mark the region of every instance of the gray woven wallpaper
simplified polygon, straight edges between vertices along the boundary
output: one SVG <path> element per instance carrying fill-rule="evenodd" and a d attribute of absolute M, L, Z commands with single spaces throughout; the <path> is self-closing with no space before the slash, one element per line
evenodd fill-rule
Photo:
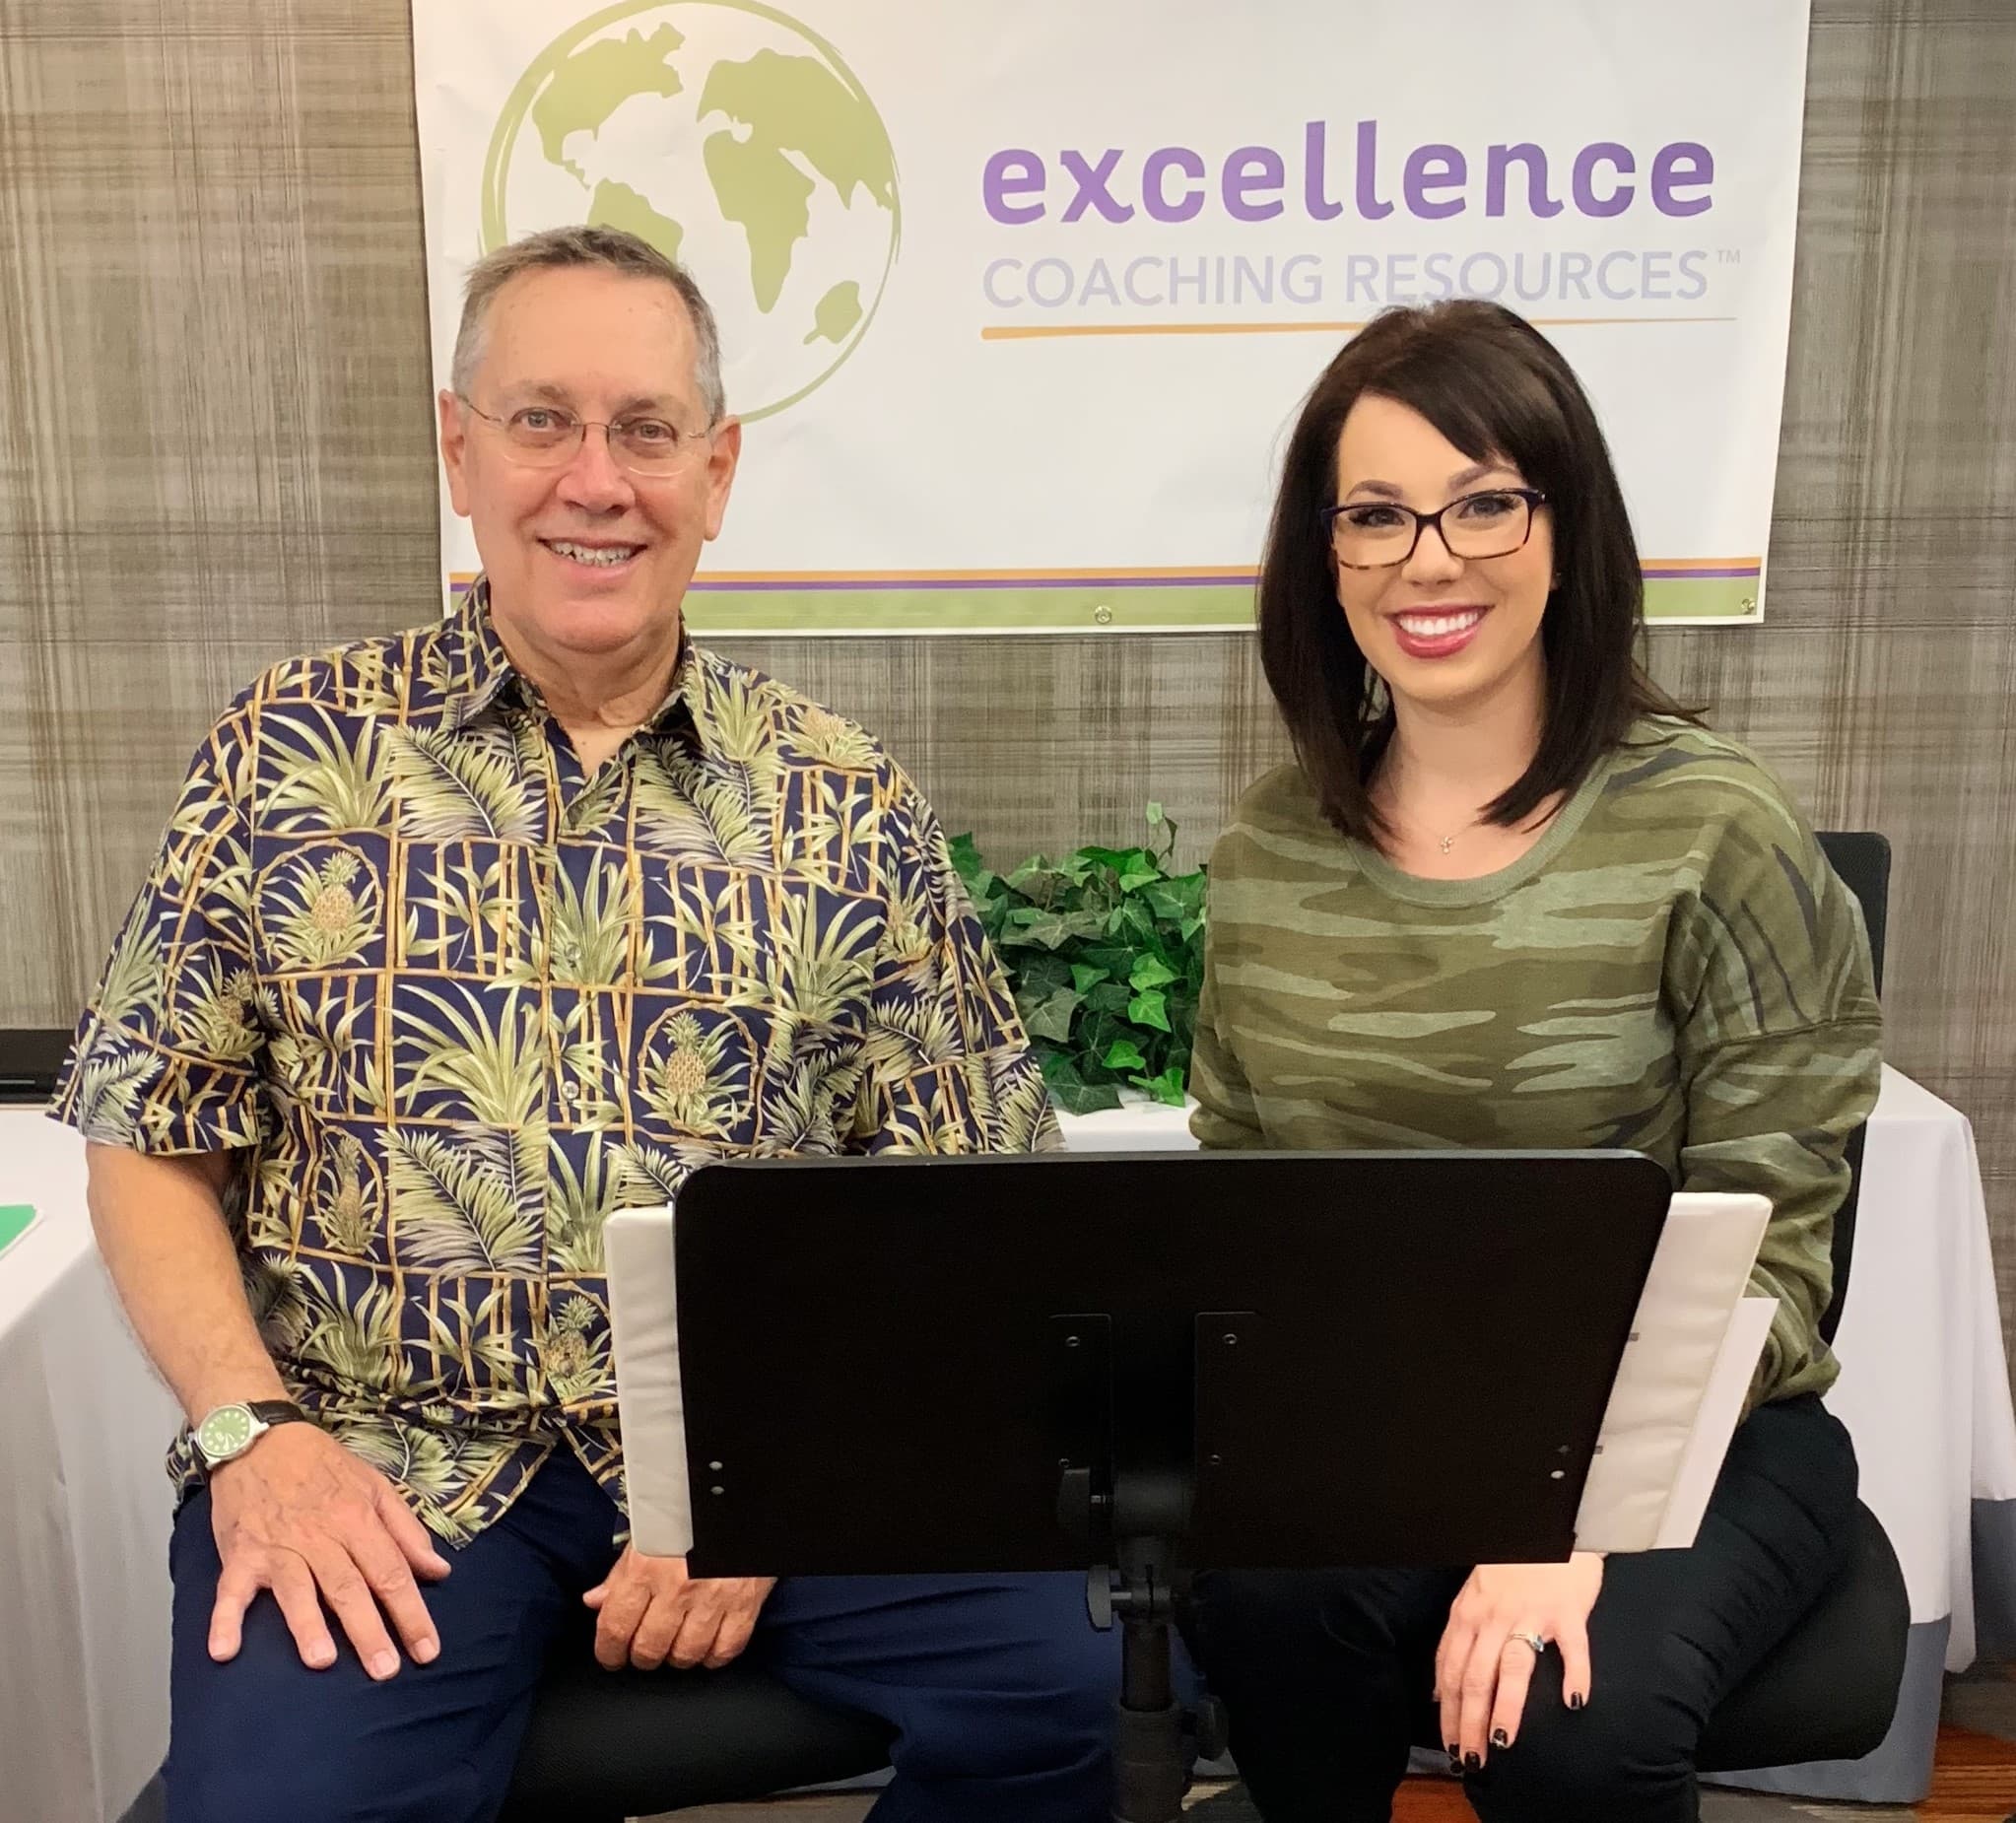
<path fill-rule="evenodd" d="M 276 656 L 418 622 L 437 603 L 429 365 L 408 26 L 404 0 L 0 0 L 0 1026 L 68 1024 L 153 847 L 190 750 L 229 695 Z M 1823 826 L 1882 829 L 1897 846 L 1888 997 L 1891 1059 L 1972 1115 L 1981 1139 L 2007 1312 L 2016 1310 L 2016 0 L 1815 0 L 1788 388 L 1765 627 L 1658 634 L 1654 668 L 1780 767 Z M 1240 788 L 1281 749 L 1248 641 L 1203 636 L 723 641 L 876 728 L 915 773 L 953 830 L 972 828 L 995 860 L 1127 834 L 1147 798 L 1162 798 L 1200 850 Z"/>

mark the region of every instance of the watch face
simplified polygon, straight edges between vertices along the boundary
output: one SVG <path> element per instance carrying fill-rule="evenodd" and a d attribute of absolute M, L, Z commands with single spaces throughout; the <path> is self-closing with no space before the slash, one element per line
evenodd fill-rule
<path fill-rule="evenodd" d="M 205 1417 L 196 1434 L 196 1440 L 205 1457 L 213 1463 L 227 1459 L 244 1450 L 253 1439 L 255 1422 L 250 1409 L 241 1403 L 219 1407 Z"/>

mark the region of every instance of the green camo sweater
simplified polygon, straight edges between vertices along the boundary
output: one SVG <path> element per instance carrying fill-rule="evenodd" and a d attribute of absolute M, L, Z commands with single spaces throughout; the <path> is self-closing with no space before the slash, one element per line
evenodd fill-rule
<path fill-rule="evenodd" d="M 1775 1207 L 1751 1288 L 1780 1302 L 1752 1401 L 1826 1389 L 1838 1370 L 1816 1327 L 1831 1293 L 1831 1224 L 1848 1186 L 1844 1142 L 1875 1103 L 1881 1027 L 1860 912 L 1779 781 L 1740 744 L 1672 720 L 1647 719 L 1578 789 L 1534 847 L 1509 868 L 1473 881 L 1427 881 L 1403 874 L 1324 822 L 1306 777 L 1292 765 L 1269 773 L 1244 795 L 1210 863 L 1208 959 L 1191 1076 L 1194 1135 L 1208 1148 L 1628 1147 L 1655 1157 L 1686 1189 L 1762 1191 Z"/>

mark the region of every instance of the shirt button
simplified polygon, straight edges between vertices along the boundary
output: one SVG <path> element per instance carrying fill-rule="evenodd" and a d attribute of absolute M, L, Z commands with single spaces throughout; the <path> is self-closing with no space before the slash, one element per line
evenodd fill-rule
<path fill-rule="evenodd" d="M 573 1082 L 570 1081 L 562 1087 L 562 1099 L 571 1106 L 578 1101 L 580 1092 L 578 1086 Z"/>

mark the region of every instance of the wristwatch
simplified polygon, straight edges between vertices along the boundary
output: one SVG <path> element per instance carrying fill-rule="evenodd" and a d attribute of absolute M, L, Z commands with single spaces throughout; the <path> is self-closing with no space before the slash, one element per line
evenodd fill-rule
<path fill-rule="evenodd" d="M 262 1435 L 278 1425 L 293 1422 L 311 1422 L 306 1412 L 287 1399 L 227 1403 L 207 1412 L 191 1434 L 199 1461 L 207 1473 L 241 1454 Z"/>

